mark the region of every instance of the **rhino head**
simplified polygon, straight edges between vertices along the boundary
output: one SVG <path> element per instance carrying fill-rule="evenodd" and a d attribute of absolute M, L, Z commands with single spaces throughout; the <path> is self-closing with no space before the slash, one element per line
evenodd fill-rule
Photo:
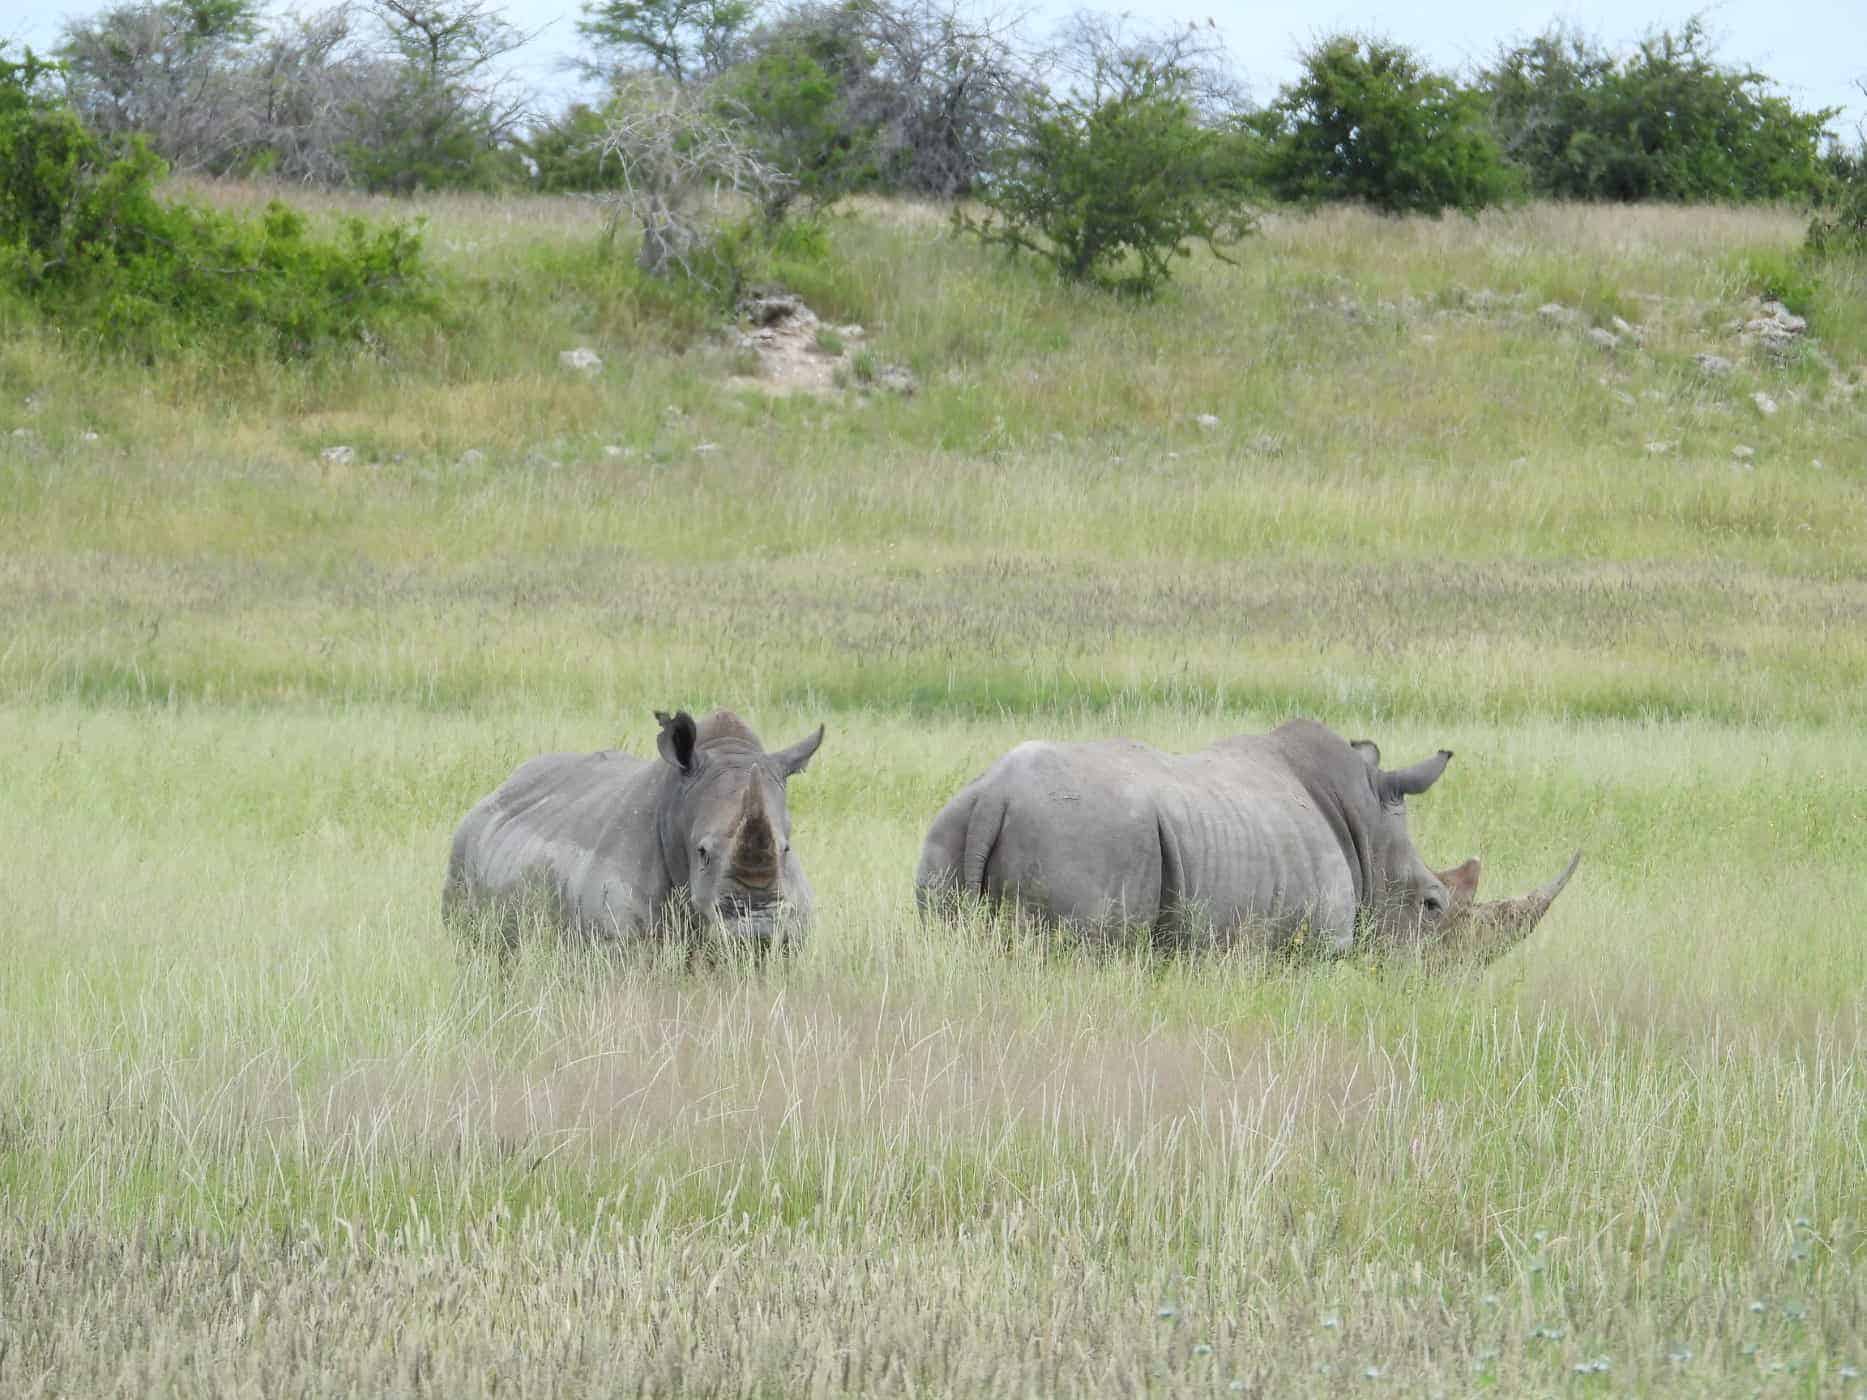
<path fill-rule="evenodd" d="M 1372 904 L 1375 938 L 1386 943 L 1422 947 L 1436 960 L 1462 959 L 1485 965 L 1528 936 L 1570 879 L 1581 859 L 1578 850 L 1560 876 L 1521 898 L 1480 903 L 1475 899 L 1483 865 L 1476 857 L 1446 871 L 1433 871 L 1424 864 L 1406 831 L 1404 798 L 1427 791 L 1442 774 L 1453 755 L 1448 749 L 1401 770 L 1381 770 L 1379 749 L 1372 741 L 1360 740 L 1350 745 L 1363 760 L 1380 809 L 1367 840 L 1378 885 Z"/>
<path fill-rule="evenodd" d="M 664 866 L 673 885 L 685 888 L 690 909 L 732 942 L 762 949 L 785 942 L 809 916 L 812 895 L 791 845 L 786 785 L 790 776 L 805 769 L 824 737 L 823 727 L 790 748 L 767 753 L 755 734 L 732 713 L 722 710 L 700 724 L 683 710 L 671 716 L 658 711 L 660 755 L 671 771 L 662 793 L 657 819 Z"/>
<path fill-rule="evenodd" d="M 1481 966 L 1491 962 L 1529 935 L 1574 874 L 1582 857 L 1578 849 L 1560 875 L 1528 894 L 1517 898 L 1478 903 L 1475 898 L 1482 867 L 1476 856 L 1451 870 L 1438 872 L 1438 877 L 1452 893 L 1452 903 L 1430 947 L 1435 960 L 1462 960 Z"/>

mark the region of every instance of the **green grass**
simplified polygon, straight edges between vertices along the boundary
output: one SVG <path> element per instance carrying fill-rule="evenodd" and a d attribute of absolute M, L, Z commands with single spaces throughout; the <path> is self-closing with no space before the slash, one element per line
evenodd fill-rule
<path fill-rule="evenodd" d="M 913 398 L 780 399 L 726 387 L 735 362 L 693 311 L 590 259 L 598 219 L 576 203 L 450 200 L 426 209 L 459 318 L 448 336 L 299 368 L 192 360 L 156 371 L 74 359 L 46 327 L 9 325 L 0 353 L 0 1393 L 942 1393 L 1861 1394 L 1867 1361 L 1860 1182 L 1867 1179 L 1867 946 L 1858 935 L 1867 876 L 1867 403 L 1860 270 L 1828 263 L 1808 307 L 1814 343 L 1785 364 L 1742 352 L 1722 326 L 1794 262 L 1799 219 L 1766 211 L 1533 209 L 1446 223 L 1275 217 L 1235 271 L 1197 260 L 1159 306 L 1085 296 L 949 237 L 937 214 L 873 205 L 833 224 L 834 261 L 799 267 L 818 311 L 921 379 Z M 1487 894 L 1520 893 L 1584 848 L 1579 876 L 1532 940 L 1481 975 L 1237 955 L 1164 960 L 1003 946 L 995 929 L 920 927 L 908 885 L 924 826 L 953 791 L 1021 738 L 1130 735 L 1183 750 L 1299 712 L 1378 739 L 1389 756 L 1458 752 L 1411 822 L 1430 862 L 1485 857 Z M 536 942 L 504 979 L 461 955 L 437 918 L 448 833 L 468 805 L 532 752 L 652 743 L 654 708 L 735 706 L 775 745 L 828 720 L 826 747 L 792 791 L 796 843 L 821 896 L 816 936 L 787 966 L 696 970 L 648 950 L 609 961 Z M 1535 314 L 1546 300 L 1644 324 L 1647 348 L 1606 354 Z M 606 359 L 594 380 L 560 373 L 556 352 L 586 343 Z M 1701 349 L 1739 361 L 1723 380 L 1696 370 Z"/>

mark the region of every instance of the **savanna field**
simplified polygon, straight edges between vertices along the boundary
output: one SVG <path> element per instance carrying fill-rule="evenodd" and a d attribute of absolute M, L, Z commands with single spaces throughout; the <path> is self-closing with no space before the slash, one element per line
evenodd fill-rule
<path fill-rule="evenodd" d="M 772 395 L 689 306 L 655 298 L 584 202 L 454 198 L 418 205 L 459 313 L 372 356 L 294 364 L 195 353 L 145 366 L 16 318 L 0 339 L 0 1394 L 1160 1394 L 1867 1395 L 1867 270 L 1801 263 L 1795 212 L 1532 206 L 1466 221 L 1279 214 L 1225 266 L 1200 254 L 1153 305 L 1067 289 L 907 207 L 872 203 L 830 220 L 827 250 L 783 270 L 827 324 L 861 323 L 868 354 L 913 370 L 917 394 Z M 1488 968 L 1432 977 L 1404 959 L 1090 956 L 917 921 L 910 884 L 921 835 L 942 802 L 1020 739 L 1129 736 L 1181 751 L 1305 713 L 1401 761 L 1457 751 L 1410 825 L 1430 865 L 1485 858 L 1485 898 L 1522 893 L 1584 850 L 1577 879 L 1528 942 Z M 438 917 L 449 833 L 470 804 L 534 752 L 654 745 L 654 709 L 733 707 L 775 748 L 826 722 L 829 738 L 789 799 L 820 917 L 800 956 L 762 969 L 530 945 L 506 975 L 464 955 Z M 1738 344 L 1759 293 L 1780 293 L 1810 328 L 1782 357 Z M 1619 317 L 1641 333 L 1605 350 L 1585 335 Z M 589 376 L 558 367 L 575 345 L 604 358 Z"/>

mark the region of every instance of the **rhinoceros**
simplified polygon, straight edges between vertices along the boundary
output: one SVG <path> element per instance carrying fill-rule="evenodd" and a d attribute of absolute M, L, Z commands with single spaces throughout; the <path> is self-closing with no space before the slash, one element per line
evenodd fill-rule
<path fill-rule="evenodd" d="M 1158 946 L 1178 946 L 1203 935 L 1228 943 L 1254 936 L 1277 948 L 1302 935 L 1324 950 L 1346 954 L 1358 940 L 1409 943 L 1486 962 L 1529 933 L 1573 874 L 1580 852 L 1558 878 L 1523 899 L 1476 903 L 1480 866 L 1476 858 L 1441 873 L 1425 866 L 1408 835 L 1404 799 L 1428 791 L 1453 757 L 1448 749 L 1405 768 L 1384 770 L 1373 741 L 1348 742 L 1314 720 L 1292 720 L 1267 735 L 1230 737 L 1192 755 L 1172 755 L 1135 741 L 1021 744 L 960 793 L 938 814 L 925 838 L 915 881 L 922 914 L 947 908 L 968 893 L 1089 932 L 1144 928 Z"/>
<path fill-rule="evenodd" d="M 443 915 L 456 926 L 490 916 L 507 949 L 516 937 L 521 908 L 536 899 L 561 928 L 599 941 L 717 929 L 732 944 L 762 951 L 801 939 L 813 910 L 813 892 L 791 843 L 786 781 L 805 768 L 823 740 L 823 728 L 789 748 L 767 754 L 756 734 L 735 715 L 723 709 L 698 724 L 688 712 L 659 713 L 658 761 L 615 751 L 549 754 L 531 759 L 468 812 L 454 835 L 443 897 Z"/>

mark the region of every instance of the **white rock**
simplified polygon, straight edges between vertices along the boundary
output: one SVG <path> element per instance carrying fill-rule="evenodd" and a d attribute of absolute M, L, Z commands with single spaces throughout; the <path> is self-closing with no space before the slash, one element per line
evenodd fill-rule
<path fill-rule="evenodd" d="M 86 430 L 80 436 L 82 441 L 88 443 L 93 443 L 100 440 L 100 434 L 92 430 Z"/>
<path fill-rule="evenodd" d="M 837 334 L 848 340 L 859 340 L 865 337 L 865 328 L 859 324 L 851 323 L 837 328 Z"/>
<path fill-rule="evenodd" d="M 603 452 L 605 457 L 613 459 L 625 457 L 626 453 L 623 446 L 615 444 L 604 445 Z"/>
<path fill-rule="evenodd" d="M 485 462 L 485 453 L 478 449 L 468 449 L 459 458 L 456 465 L 461 468 L 477 467 Z"/>
<path fill-rule="evenodd" d="M 1778 410 L 1778 403 L 1766 393 L 1759 391 L 1752 395 L 1752 401 L 1760 413 L 1767 417 L 1775 414 Z"/>
<path fill-rule="evenodd" d="M 1754 448 L 1747 445 L 1740 444 L 1733 447 L 1731 455 L 1735 459 L 1741 461 L 1753 460 L 1756 454 Z"/>
<path fill-rule="evenodd" d="M 1625 339 L 1632 341 L 1637 344 L 1643 343 L 1644 337 L 1644 328 L 1630 323 L 1621 317 L 1616 316 L 1611 319 L 1610 325 L 1613 331 Z"/>
<path fill-rule="evenodd" d="M 905 396 L 913 396 L 918 390 L 918 382 L 914 375 L 905 367 L 893 364 L 884 366 L 877 372 L 874 383 L 879 388 Z"/>
<path fill-rule="evenodd" d="M 703 442 L 695 445 L 692 450 L 696 455 L 709 455 L 717 452 L 719 448 L 717 444 L 712 442 Z"/>
<path fill-rule="evenodd" d="M 1774 321 L 1784 332 L 1793 335 L 1805 332 L 1808 324 L 1806 318 L 1789 311 L 1785 305 L 1779 301 L 1770 301 L 1763 303 L 1762 309 L 1767 317 Z"/>
<path fill-rule="evenodd" d="M 1220 425 L 1220 419 L 1216 415 L 1209 413 L 1202 413 L 1195 416 L 1194 421 L 1201 429 L 1209 431 L 1217 429 Z"/>
<path fill-rule="evenodd" d="M 1559 303 L 1549 302 L 1538 307 L 1537 315 L 1544 320 L 1560 324 L 1568 324 L 1578 319 L 1579 313 L 1572 309 Z"/>
<path fill-rule="evenodd" d="M 593 350 L 586 346 L 559 352 L 558 360 L 561 368 L 571 371 L 594 373 L 602 368 L 603 362 L 600 356 Z"/>
<path fill-rule="evenodd" d="M 1664 455 L 1672 452 L 1678 445 L 1675 440 L 1656 440 L 1645 443 L 1646 452 L 1650 455 Z"/>
<path fill-rule="evenodd" d="M 1616 349 L 1620 343 L 1620 337 L 1612 332 L 1600 327 L 1590 327 L 1586 333 L 1587 339 L 1601 349 L 1610 351 Z"/>
<path fill-rule="evenodd" d="M 1723 356 L 1707 352 L 1702 352 L 1694 355 L 1694 362 L 1701 371 L 1711 376 L 1721 376 L 1730 374 L 1736 367 L 1733 361 Z"/>
<path fill-rule="evenodd" d="M 319 455 L 321 461 L 328 465 L 348 465 L 354 463 L 356 456 L 354 449 L 346 445 L 337 445 L 323 449 Z"/>

